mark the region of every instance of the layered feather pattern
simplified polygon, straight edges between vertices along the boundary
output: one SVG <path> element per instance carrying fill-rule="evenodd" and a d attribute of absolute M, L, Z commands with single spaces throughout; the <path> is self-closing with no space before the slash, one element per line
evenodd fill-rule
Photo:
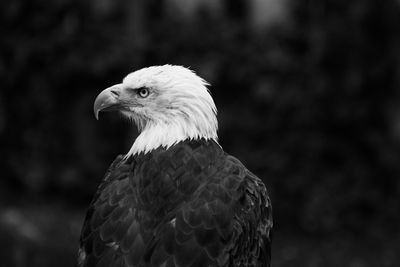
<path fill-rule="evenodd" d="M 147 154 L 139 154 L 127 160 L 120 156 L 111 165 L 88 210 L 81 236 L 81 245 L 79 263 L 81 267 L 104 266 L 114 267 L 131 266 L 161 266 L 165 267 L 202 266 L 270 266 L 270 249 L 272 221 L 271 204 L 265 187 L 261 180 L 249 171 L 235 158 L 225 153 L 215 141 L 202 139 L 183 141 L 167 149 L 161 147 Z"/>

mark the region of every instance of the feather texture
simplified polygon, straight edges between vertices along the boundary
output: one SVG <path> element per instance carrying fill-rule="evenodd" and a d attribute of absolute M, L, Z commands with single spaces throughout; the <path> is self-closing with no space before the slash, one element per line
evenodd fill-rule
<path fill-rule="evenodd" d="M 202 139 L 183 141 L 167 149 L 161 147 L 147 154 L 139 154 L 127 160 L 121 155 L 113 162 L 100 185 L 88 210 L 82 231 L 79 261 L 80 267 L 109 266 L 236 266 L 270 266 L 270 250 L 272 219 L 271 205 L 265 186 L 260 179 L 250 172 L 235 158 L 225 153 L 215 141 Z"/>

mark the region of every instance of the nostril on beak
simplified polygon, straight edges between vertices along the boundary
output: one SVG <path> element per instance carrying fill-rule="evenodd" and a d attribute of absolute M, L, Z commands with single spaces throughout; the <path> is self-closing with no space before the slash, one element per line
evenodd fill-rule
<path fill-rule="evenodd" d="M 112 90 L 110 90 L 110 92 L 114 97 L 118 98 L 120 94 L 119 91 L 118 91 L 114 89 Z"/>

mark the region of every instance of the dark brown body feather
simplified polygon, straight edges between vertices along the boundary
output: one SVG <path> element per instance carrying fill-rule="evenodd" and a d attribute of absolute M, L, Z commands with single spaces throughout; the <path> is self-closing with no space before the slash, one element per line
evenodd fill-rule
<path fill-rule="evenodd" d="M 81 267 L 104 266 L 113 267 L 136 266 L 270 266 L 270 254 L 272 219 L 271 205 L 265 186 L 260 179 L 250 172 L 235 158 L 226 154 L 214 141 L 197 140 L 180 142 L 167 150 L 159 148 L 145 155 L 141 154 L 126 161 L 120 155 L 111 165 L 88 210 L 82 231 L 79 263 Z"/>

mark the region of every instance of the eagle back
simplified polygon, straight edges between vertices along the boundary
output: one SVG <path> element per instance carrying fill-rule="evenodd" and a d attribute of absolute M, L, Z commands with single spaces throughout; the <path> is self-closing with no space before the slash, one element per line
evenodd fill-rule
<path fill-rule="evenodd" d="M 80 262 L 81 266 L 267 266 L 270 259 L 270 232 L 272 225 L 271 205 L 264 184 L 235 158 L 226 154 L 216 142 L 203 140 L 188 140 L 177 144 L 168 149 L 159 148 L 147 154 L 140 154 L 125 161 L 121 155 L 111 165 L 88 210 L 81 236 Z"/>

